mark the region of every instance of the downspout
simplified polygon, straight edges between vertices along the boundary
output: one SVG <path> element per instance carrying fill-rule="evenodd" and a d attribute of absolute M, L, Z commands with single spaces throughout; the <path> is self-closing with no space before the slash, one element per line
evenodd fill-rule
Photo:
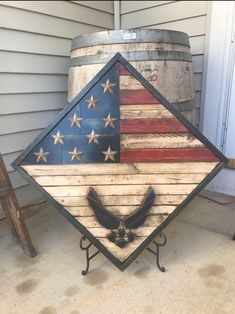
<path fill-rule="evenodd" d="M 113 0 L 114 10 L 114 28 L 115 30 L 119 30 L 120 28 L 120 23 L 121 25 L 120 20 L 121 20 L 120 11 L 121 1 L 117 0 L 115 0 L 114 2 Z"/>

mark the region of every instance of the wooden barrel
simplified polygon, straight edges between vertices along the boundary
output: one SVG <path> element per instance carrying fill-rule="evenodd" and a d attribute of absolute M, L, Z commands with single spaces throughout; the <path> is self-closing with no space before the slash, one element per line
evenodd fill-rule
<path fill-rule="evenodd" d="M 69 72 L 69 79 L 68 98 L 70 102 L 83 88 L 118 51 L 169 101 L 191 122 L 195 125 L 195 93 L 193 80 L 192 63 L 188 35 L 182 32 L 167 30 L 143 29 L 134 29 L 132 30 L 119 30 L 99 32 L 77 36 L 72 40 L 71 57 Z"/>

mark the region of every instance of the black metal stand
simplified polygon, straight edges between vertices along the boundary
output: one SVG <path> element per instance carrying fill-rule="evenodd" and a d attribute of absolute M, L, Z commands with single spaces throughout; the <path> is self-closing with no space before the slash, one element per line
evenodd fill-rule
<path fill-rule="evenodd" d="M 163 239 L 161 243 L 158 243 L 158 242 L 154 240 L 153 242 L 155 245 L 156 250 L 154 252 L 152 249 L 148 248 L 146 249 L 150 252 L 156 256 L 156 263 L 158 267 L 158 269 L 162 272 L 166 272 L 166 271 L 165 267 L 160 266 L 159 259 L 159 253 L 160 247 L 161 247 L 165 246 L 167 242 L 167 238 L 165 234 L 162 232 L 158 234 L 158 237 Z"/>
<path fill-rule="evenodd" d="M 90 256 L 90 254 L 89 250 L 92 245 L 92 244 L 90 241 L 87 246 L 83 246 L 83 243 L 87 240 L 85 236 L 83 236 L 80 241 L 80 246 L 81 250 L 85 250 L 86 252 L 86 269 L 81 271 L 82 275 L 86 275 L 88 273 L 90 264 L 90 260 L 94 258 L 94 257 L 100 253 L 100 251 L 99 250 L 95 252 L 95 253 Z"/>
<path fill-rule="evenodd" d="M 81 271 L 82 275 L 86 275 L 88 273 L 90 265 L 90 260 L 100 253 L 100 251 L 98 250 L 93 254 L 91 256 L 89 250 L 92 245 L 92 243 L 84 236 L 83 235 L 80 241 L 80 246 L 81 250 L 86 251 L 86 269 Z M 158 269 L 162 272 L 166 272 L 166 270 L 164 267 L 160 266 L 159 259 L 159 253 L 160 247 L 162 247 L 166 245 L 167 241 L 167 236 L 162 232 L 160 233 L 159 233 L 157 237 L 162 238 L 162 242 L 160 243 L 158 243 L 155 239 L 153 242 L 156 248 L 156 250 L 155 251 L 149 248 L 147 248 L 147 250 L 156 256 L 156 263 L 158 267 Z M 86 241 L 89 241 L 87 245 L 85 246 L 82 244 Z"/>

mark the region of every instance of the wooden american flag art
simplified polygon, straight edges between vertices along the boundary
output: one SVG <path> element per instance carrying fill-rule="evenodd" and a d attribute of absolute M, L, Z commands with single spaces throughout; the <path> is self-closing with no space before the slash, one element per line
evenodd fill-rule
<path fill-rule="evenodd" d="M 154 238 L 218 172 L 226 161 L 225 157 L 197 130 L 147 81 L 118 53 L 105 66 L 93 79 L 16 160 L 13 165 L 17 169 L 42 192 L 51 203 L 60 209 L 61 213 L 120 269 L 124 270 Z"/>

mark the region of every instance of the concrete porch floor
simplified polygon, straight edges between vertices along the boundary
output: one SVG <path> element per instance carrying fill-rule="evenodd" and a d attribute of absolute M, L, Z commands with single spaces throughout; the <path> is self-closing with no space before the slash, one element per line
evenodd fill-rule
<path fill-rule="evenodd" d="M 85 278 L 80 274 L 85 264 L 85 257 L 79 248 L 80 233 L 65 220 L 66 219 L 47 203 L 27 210 L 26 220 L 37 254 L 36 258 L 31 258 L 24 254 L 19 245 L 13 242 L 6 220 L 0 223 L 0 314 L 62 314 L 111 313 L 126 314 L 130 313 L 197 314 L 201 313 L 220 314 L 230 314 L 235 313 L 235 241 L 230 240 L 235 232 L 235 205 L 222 206 L 197 196 L 191 203 L 165 230 L 168 237 L 168 244 L 160 251 L 160 263 L 168 269 L 166 273 L 160 273 L 155 264 L 154 256 L 145 250 L 130 267 L 122 273 L 101 254 L 91 261 L 91 270 Z M 216 196 L 221 201 L 228 202 L 229 198 Z"/>

